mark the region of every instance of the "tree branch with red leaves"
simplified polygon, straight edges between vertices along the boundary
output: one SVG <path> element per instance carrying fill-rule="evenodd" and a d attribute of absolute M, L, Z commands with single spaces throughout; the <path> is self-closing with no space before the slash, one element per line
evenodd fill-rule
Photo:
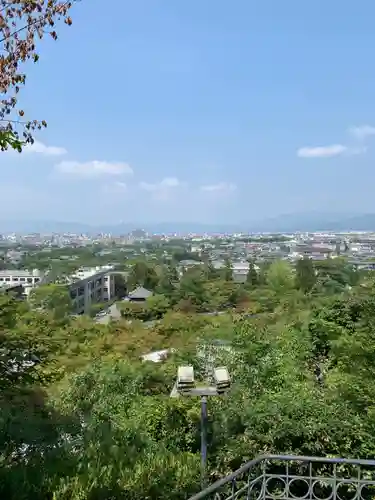
<path fill-rule="evenodd" d="M 68 25 L 72 25 L 72 20 L 69 14 L 72 7 L 77 0 L 0 0 L 0 91 L 1 95 L 0 102 L 0 149 L 4 151 L 11 148 L 21 152 L 23 145 L 34 142 L 33 133 L 47 126 L 46 120 L 25 120 L 25 112 L 19 108 L 18 99 L 19 92 L 26 82 L 26 75 L 22 70 L 22 65 L 28 61 L 36 63 L 39 59 L 38 44 L 44 37 L 49 36 L 57 40 L 56 26 L 60 21 Z"/>

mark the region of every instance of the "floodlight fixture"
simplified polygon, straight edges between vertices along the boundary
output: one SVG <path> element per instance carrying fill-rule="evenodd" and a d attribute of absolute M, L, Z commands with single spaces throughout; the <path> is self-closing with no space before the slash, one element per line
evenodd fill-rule
<path fill-rule="evenodd" d="M 226 367 L 219 367 L 214 369 L 214 378 L 218 394 L 220 394 L 229 390 L 231 385 L 231 381 L 229 373 Z"/>
<path fill-rule="evenodd" d="M 201 476 L 202 488 L 204 488 L 206 479 L 207 451 L 207 401 L 210 396 L 223 396 L 228 392 L 231 386 L 231 381 L 228 369 L 224 366 L 215 368 L 213 371 L 215 385 L 195 385 L 194 376 L 194 370 L 193 366 L 179 366 L 177 373 L 177 380 L 169 396 L 174 397 L 182 396 L 191 397 L 200 397 L 201 403 Z"/>
<path fill-rule="evenodd" d="M 195 387 L 194 376 L 194 370 L 192 366 L 179 366 L 178 368 L 177 379 L 177 389 L 179 392 L 183 392 L 188 391 L 194 388 Z"/>

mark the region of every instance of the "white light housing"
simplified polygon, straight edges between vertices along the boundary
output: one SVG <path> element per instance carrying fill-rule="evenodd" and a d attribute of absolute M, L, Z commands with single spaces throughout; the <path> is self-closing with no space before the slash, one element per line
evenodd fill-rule
<path fill-rule="evenodd" d="M 183 391 L 187 391 L 195 387 L 194 376 L 194 370 L 192 366 L 180 366 L 179 368 L 178 366 L 177 383 L 177 390 L 183 392 Z"/>
<path fill-rule="evenodd" d="M 229 373 L 226 367 L 219 367 L 214 369 L 214 378 L 218 393 L 224 392 L 230 389 L 231 382 L 229 374 Z"/>

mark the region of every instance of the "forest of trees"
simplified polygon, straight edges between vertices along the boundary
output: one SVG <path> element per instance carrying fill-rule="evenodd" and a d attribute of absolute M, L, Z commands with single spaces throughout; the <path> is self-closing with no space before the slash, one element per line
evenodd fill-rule
<path fill-rule="evenodd" d="M 41 311 L 8 296 L 1 296 L 0 315 L 0 497 L 12 500 L 35 499 L 182 499 L 200 489 L 200 403 L 190 398 L 169 398 L 179 364 L 193 363 L 197 377 L 204 374 L 205 362 L 196 352 L 200 345 L 226 339 L 232 349 L 217 353 L 217 363 L 227 365 L 234 385 L 227 398 L 209 400 L 208 477 L 213 481 L 261 453 L 276 453 L 373 458 L 375 445 L 373 420 L 374 408 L 375 342 L 374 338 L 375 282 L 371 274 L 354 272 L 341 258 L 314 264 L 306 260 L 299 261 L 295 270 L 286 262 L 276 262 L 257 272 L 251 265 L 246 285 L 238 285 L 225 280 L 225 275 L 197 275 L 189 270 L 179 283 L 168 287 L 162 274 L 153 285 L 160 291 L 153 298 L 154 309 L 160 308 L 159 321 L 147 329 L 141 321 L 124 320 L 100 326 L 87 317 L 71 318 L 62 306 L 56 316 L 53 305 Z M 243 299 L 218 316 L 198 313 L 200 304 L 216 304 L 222 286 L 240 289 Z M 162 348 L 174 348 L 164 363 L 140 362 L 141 354 Z M 197 306 L 186 310 L 176 307 L 184 293 Z"/>

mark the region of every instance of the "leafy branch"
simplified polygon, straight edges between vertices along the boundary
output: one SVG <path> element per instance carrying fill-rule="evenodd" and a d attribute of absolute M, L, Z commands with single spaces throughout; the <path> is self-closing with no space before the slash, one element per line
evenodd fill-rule
<path fill-rule="evenodd" d="M 24 110 L 18 107 L 18 94 L 26 82 L 26 76 L 21 70 L 22 64 L 30 60 L 37 64 L 39 57 L 37 46 L 37 42 L 47 35 L 57 40 L 58 36 L 55 27 L 56 23 L 61 21 L 69 26 L 73 23 L 69 13 L 72 7 L 78 0 L 61 1 L 57 0 L 0 0 L 0 92 L 3 96 L 0 100 L 0 148 L 3 152 L 9 148 L 21 152 L 24 145 L 35 142 L 33 136 L 35 131 L 47 127 L 46 120 L 15 120 L 16 117 L 23 118 L 25 114 Z"/>

